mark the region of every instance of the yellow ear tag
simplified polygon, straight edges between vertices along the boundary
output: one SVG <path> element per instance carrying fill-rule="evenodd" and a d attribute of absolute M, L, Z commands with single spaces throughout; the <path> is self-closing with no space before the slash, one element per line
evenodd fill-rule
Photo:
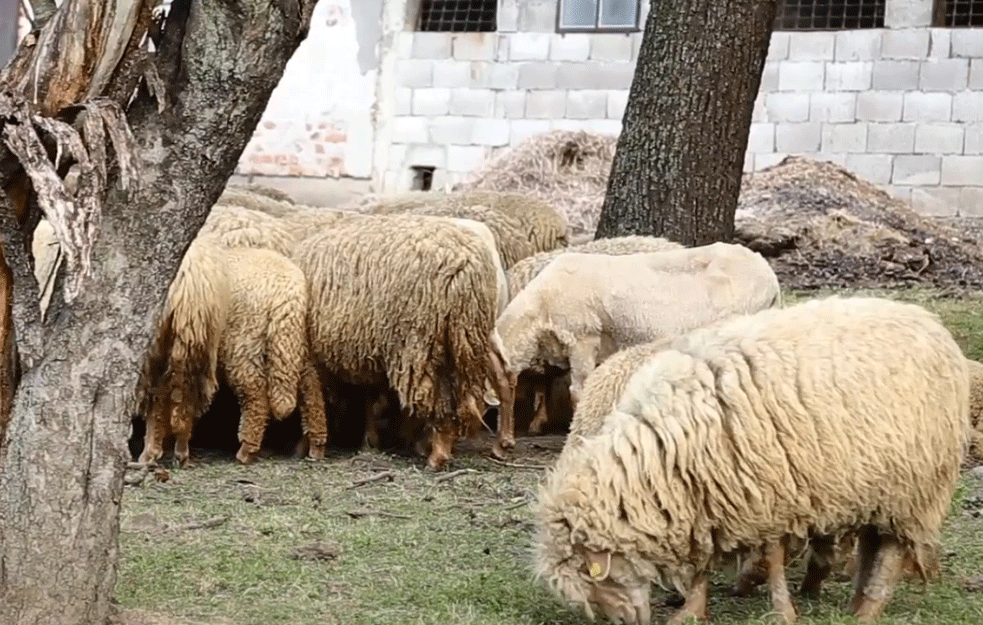
<path fill-rule="evenodd" d="M 596 578 L 600 576 L 602 572 L 601 565 L 595 562 L 590 565 L 589 569 L 589 573 L 591 577 Z"/>

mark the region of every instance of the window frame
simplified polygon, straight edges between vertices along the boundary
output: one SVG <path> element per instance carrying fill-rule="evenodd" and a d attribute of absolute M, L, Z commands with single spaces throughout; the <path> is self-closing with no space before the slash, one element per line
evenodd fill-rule
<path fill-rule="evenodd" d="M 790 33 L 803 32 L 830 32 L 861 31 L 874 30 L 887 28 L 887 25 L 864 27 L 851 27 L 853 28 L 827 26 L 823 27 L 797 28 L 798 27 L 788 28 L 779 26 L 778 22 L 784 5 L 784 0 L 777 0 L 775 20 L 773 27 L 773 32 L 786 32 Z M 887 11 L 887 6 L 892 0 L 883 0 L 884 4 L 884 14 L 883 19 L 886 19 Z M 845 8 L 845 1 L 843 8 Z"/>
<path fill-rule="evenodd" d="M 932 27 L 935 28 L 958 29 L 970 29 L 983 28 L 983 24 L 977 25 L 947 25 L 946 12 L 948 0 L 934 0 L 933 4 Z"/>
<path fill-rule="evenodd" d="M 413 24 L 412 32 L 428 32 L 454 34 L 477 33 L 489 33 L 498 32 L 500 2 L 488 0 L 489 4 L 494 6 L 494 28 L 490 30 L 422 30 L 425 5 L 429 0 L 419 0 L 414 3 L 407 3 L 408 11 L 414 11 L 415 15 L 412 18 L 412 23 L 408 18 L 406 25 Z M 415 3 L 415 7 L 410 5 Z M 410 17 L 409 13 L 406 18 Z"/>
<path fill-rule="evenodd" d="M 596 8 L 594 22 L 594 26 L 575 26 L 565 27 L 562 23 L 562 17 L 564 4 L 567 0 L 558 0 L 557 5 L 555 25 L 557 34 L 578 33 L 591 33 L 604 34 L 608 33 L 621 34 L 628 34 L 642 31 L 641 22 L 641 13 L 642 11 L 641 0 L 634 0 L 636 6 L 635 23 L 633 26 L 604 26 L 600 24 L 601 10 L 601 5 L 606 0 L 596 0 Z"/>

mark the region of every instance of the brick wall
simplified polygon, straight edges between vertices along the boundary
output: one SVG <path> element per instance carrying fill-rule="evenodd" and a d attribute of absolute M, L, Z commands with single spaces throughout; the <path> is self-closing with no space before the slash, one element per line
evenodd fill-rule
<path fill-rule="evenodd" d="M 931 29 L 931 0 L 888 0 L 885 29 L 774 33 L 755 108 L 744 170 L 771 166 L 789 154 L 803 154 L 839 163 L 910 201 L 923 213 L 983 215 L 983 28 Z M 493 153 L 549 129 L 585 129 L 608 134 L 618 134 L 642 34 L 555 34 L 556 2 L 501 0 L 498 33 L 457 33 L 397 32 L 391 131 L 384 170 L 375 172 L 375 180 L 385 191 L 410 188 L 413 166 L 435 166 L 434 188 L 463 179 Z"/>

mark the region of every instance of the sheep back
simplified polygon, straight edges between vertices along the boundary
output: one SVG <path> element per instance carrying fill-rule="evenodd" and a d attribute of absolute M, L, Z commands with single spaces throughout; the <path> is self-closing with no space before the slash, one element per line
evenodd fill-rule
<path fill-rule="evenodd" d="M 455 414 L 454 391 L 445 387 L 452 378 L 458 387 L 480 398 L 485 375 L 488 340 L 493 327 L 496 294 L 494 270 L 486 248 L 475 233 L 456 225 L 410 215 L 390 215 L 350 221 L 336 228 L 312 235 L 297 246 L 296 260 L 308 279 L 310 300 L 308 322 L 312 349 L 329 373 L 349 383 L 372 385 L 385 378 L 398 394 L 401 404 L 423 418 L 441 420 Z"/>
<path fill-rule="evenodd" d="M 271 189 L 262 193 L 253 190 L 240 187 L 231 187 L 227 186 L 218 199 L 216 205 L 231 205 L 244 207 L 267 214 L 273 217 L 281 217 L 292 213 L 296 208 L 292 201 L 288 200 L 275 199 L 271 194 Z"/>
<path fill-rule="evenodd" d="M 563 253 L 581 253 L 621 255 L 679 249 L 684 246 L 664 238 L 638 235 L 601 239 L 560 249 L 538 253 L 521 260 L 510 268 L 507 275 L 509 284 L 509 300 L 514 299 L 517 294 L 550 263 Z"/>
<path fill-rule="evenodd" d="M 828 534 L 870 523 L 912 550 L 917 569 L 924 575 L 954 490 L 969 429 L 969 383 L 966 359 L 937 316 L 918 306 L 880 299 L 834 297 L 731 319 L 675 339 L 667 350 L 647 360 L 631 378 L 616 408 L 605 420 L 600 432 L 560 457 L 541 488 L 536 506 L 535 570 L 560 597 L 581 604 L 590 585 L 578 571 L 585 562 L 580 548 L 617 554 L 627 560 L 636 574 L 621 581 L 629 593 L 653 579 L 682 591 L 715 557 L 743 548 L 753 549 L 788 534 L 805 538 L 809 529 Z"/>
<path fill-rule="evenodd" d="M 251 248 L 272 250 L 282 255 L 290 255 L 296 240 L 295 234 L 279 219 L 264 213 L 239 206 L 229 205 L 214 205 L 197 236 L 213 236 L 215 242 L 227 247 L 236 248 Z"/>

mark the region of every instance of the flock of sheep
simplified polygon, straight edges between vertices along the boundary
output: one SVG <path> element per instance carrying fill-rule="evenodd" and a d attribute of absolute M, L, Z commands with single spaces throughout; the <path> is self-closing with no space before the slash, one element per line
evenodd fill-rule
<path fill-rule="evenodd" d="M 445 467 L 455 441 L 484 429 L 487 408 L 498 406 L 497 438 L 491 453 L 504 458 L 514 445 L 516 402 L 530 402 L 535 432 L 551 419 L 549 394 L 568 387 L 572 418 L 565 447 L 540 486 L 535 512 L 534 570 L 557 597 L 573 606 L 630 624 L 649 623 L 652 584 L 680 592 L 683 606 L 669 621 L 707 617 L 707 571 L 736 556 L 742 564 L 732 592 L 743 594 L 767 582 L 775 610 L 789 623 L 796 618 L 784 571 L 791 555 L 809 548 L 803 591 L 815 592 L 843 556 L 853 554 L 854 596 L 849 609 L 862 621 L 876 620 L 904 575 L 932 576 L 937 568 L 939 535 L 973 431 L 971 412 L 983 408 L 983 365 L 967 359 L 939 319 L 919 306 L 875 298 L 833 297 L 784 307 L 779 281 L 763 257 L 739 245 L 719 243 L 690 249 L 658 237 L 630 236 L 571 245 L 564 220 L 547 204 L 512 194 L 477 191 L 370 198 L 348 210 L 306 207 L 262 188 L 228 187 L 189 248 L 167 295 L 141 380 L 146 435 L 140 462 L 157 462 L 167 435 L 173 436 L 176 461 L 186 462 L 193 428 L 223 381 L 235 392 L 241 407 L 238 460 L 250 463 L 260 449 L 268 422 L 299 411 L 303 431 L 298 450 L 321 459 L 331 434 L 343 421 L 363 420 L 365 444 L 377 447 L 385 430 L 426 457 L 429 469 Z"/>

